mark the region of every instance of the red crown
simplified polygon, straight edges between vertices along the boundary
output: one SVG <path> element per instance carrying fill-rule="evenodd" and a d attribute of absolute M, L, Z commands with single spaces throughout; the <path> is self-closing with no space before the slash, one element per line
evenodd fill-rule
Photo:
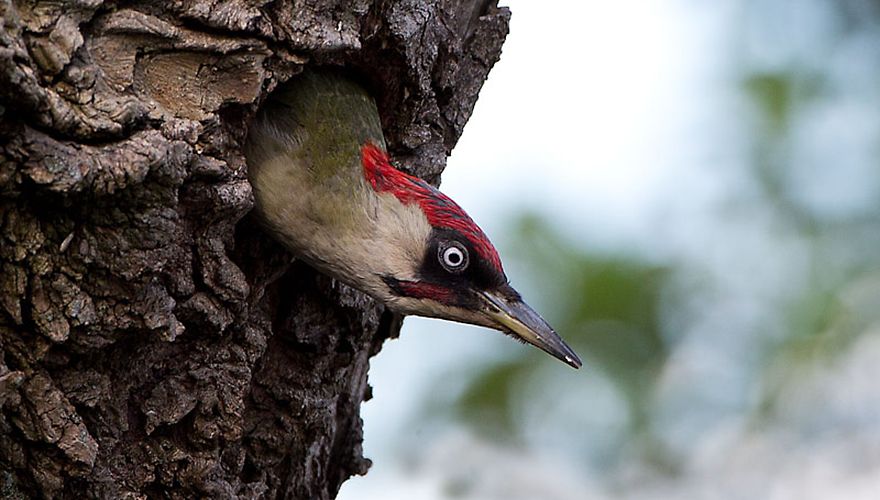
<path fill-rule="evenodd" d="M 484 233 L 464 211 L 461 207 L 448 197 L 421 179 L 407 174 L 396 169 L 391 165 L 387 154 L 373 143 L 367 142 L 362 147 L 361 152 L 365 178 L 376 192 L 389 192 L 404 204 L 417 203 L 425 214 L 431 227 L 455 231 L 471 242 L 477 253 L 498 271 L 503 274 L 500 258 L 494 247 Z"/>

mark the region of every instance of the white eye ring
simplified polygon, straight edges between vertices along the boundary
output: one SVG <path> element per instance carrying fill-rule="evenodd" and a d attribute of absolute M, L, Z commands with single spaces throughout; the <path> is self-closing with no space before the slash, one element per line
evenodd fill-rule
<path fill-rule="evenodd" d="M 449 244 L 445 246 L 441 246 L 439 250 L 439 259 L 442 266 L 449 272 L 459 272 L 465 269 L 468 264 L 468 256 L 467 249 L 458 243 L 456 242 L 449 242 Z"/>

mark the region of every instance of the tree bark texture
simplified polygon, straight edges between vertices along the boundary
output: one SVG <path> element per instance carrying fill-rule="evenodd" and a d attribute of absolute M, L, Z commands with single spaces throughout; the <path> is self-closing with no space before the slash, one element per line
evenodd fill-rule
<path fill-rule="evenodd" d="M 0 498 L 332 498 L 349 475 L 366 473 L 370 461 L 362 457 L 360 403 L 369 398 L 368 361 L 399 328 L 401 321 L 367 296 L 316 273 L 261 233 L 248 215 L 253 203 L 241 150 L 249 119 L 268 94 L 307 65 L 341 65 L 360 73 L 376 95 L 391 153 L 410 171 L 436 181 L 473 108 L 479 90 L 506 37 L 509 12 L 491 0 L 173 0 L 169 2 L 84 0 L 0 0 L 0 407 Z"/>

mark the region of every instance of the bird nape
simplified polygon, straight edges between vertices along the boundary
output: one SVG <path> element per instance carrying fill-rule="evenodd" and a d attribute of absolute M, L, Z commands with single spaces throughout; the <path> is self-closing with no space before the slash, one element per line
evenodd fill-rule
<path fill-rule="evenodd" d="M 395 169 L 384 149 L 384 138 L 375 101 L 361 85 L 336 70 L 308 69 L 267 100 L 249 128 L 245 153 L 259 220 L 276 239 L 321 272 L 370 294 L 394 311 L 404 314 L 441 318 L 496 329 L 539 348 L 577 369 L 582 365 L 578 356 L 509 284 L 497 252 L 485 234 L 457 204 L 425 181 Z"/>

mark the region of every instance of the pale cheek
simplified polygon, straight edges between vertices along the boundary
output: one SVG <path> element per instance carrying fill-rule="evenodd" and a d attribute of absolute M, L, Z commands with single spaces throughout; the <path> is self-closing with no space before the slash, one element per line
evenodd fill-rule
<path fill-rule="evenodd" d="M 401 314 L 436 318 L 448 320 L 462 323 L 473 324 L 492 328 L 493 326 L 489 319 L 480 313 L 461 308 L 447 306 L 435 301 L 424 299 L 415 299 L 407 297 L 394 297 L 386 302 L 390 309 Z"/>
<path fill-rule="evenodd" d="M 392 249 L 395 254 L 392 259 L 386 259 L 394 268 L 390 274 L 401 280 L 414 280 L 416 271 L 419 266 L 431 232 L 431 228 L 424 214 L 416 204 L 404 205 L 391 194 L 383 193 L 378 196 L 379 204 L 378 218 L 376 226 L 378 230 L 377 240 L 383 243 L 382 248 Z"/>

